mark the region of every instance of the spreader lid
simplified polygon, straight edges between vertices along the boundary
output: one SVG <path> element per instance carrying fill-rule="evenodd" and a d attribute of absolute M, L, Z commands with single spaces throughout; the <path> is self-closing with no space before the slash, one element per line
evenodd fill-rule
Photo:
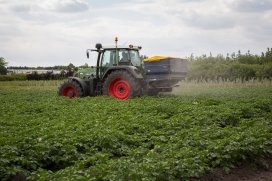
<path fill-rule="evenodd" d="M 174 57 L 160 56 L 154 56 L 149 58 L 144 59 L 144 62 L 151 62 L 164 60 L 168 60 Z"/>

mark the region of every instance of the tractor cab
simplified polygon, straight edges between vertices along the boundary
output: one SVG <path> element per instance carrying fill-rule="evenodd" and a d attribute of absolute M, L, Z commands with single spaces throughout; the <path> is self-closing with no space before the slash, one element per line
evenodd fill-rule
<path fill-rule="evenodd" d="M 113 68 L 121 66 L 123 67 L 126 66 L 133 66 L 139 68 L 141 67 L 142 63 L 142 61 L 139 54 L 139 50 L 135 48 L 123 47 L 114 48 L 104 47 L 106 48 L 102 50 L 101 54 L 100 59 L 97 60 L 97 67 L 99 67 L 99 71 L 98 74 L 100 78 L 102 78 L 109 68 Z"/>
<path fill-rule="evenodd" d="M 139 54 L 139 50 L 135 48 L 123 47 L 119 47 L 117 48 L 105 48 L 102 52 L 102 54 L 100 62 L 101 63 L 100 66 L 117 66 L 122 65 L 141 66 L 142 61 Z"/>
<path fill-rule="evenodd" d="M 126 67 L 134 67 L 134 69 L 139 69 L 137 70 L 142 71 L 143 69 L 142 67 L 143 61 L 140 56 L 139 51 L 142 48 L 139 46 L 132 46 L 134 45 L 124 46 L 102 46 L 102 44 L 98 43 L 95 45 L 96 49 L 87 49 L 86 54 L 87 52 L 87 58 L 91 57 L 90 56 L 89 53 L 94 51 L 98 53 L 97 60 L 95 68 L 97 69 L 96 74 L 92 74 L 94 78 L 102 79 L 104 78 L 109 70 L 116 69 L 123 69 Z"/>

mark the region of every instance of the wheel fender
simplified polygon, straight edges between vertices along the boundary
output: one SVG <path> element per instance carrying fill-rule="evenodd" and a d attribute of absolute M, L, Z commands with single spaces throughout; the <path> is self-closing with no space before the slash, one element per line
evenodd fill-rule
<path fill-rule="evenodd" d="M 83 90 L 84 96 L 88 94 L 88 87 L 85 81 L 82 79 L 78 77 L 69 77 L 69 79 L 75 81 L 81 86 Z"/>
<path fill-rule="evenodd" d="M 107 70 L 104 75 L 102 79 L 104 80 L 108 75 L 109 74 L 113 71 L 120 70 L 124 70 L 130 73 L 130 75 L 131 73 L 133 77 L 137 79 L 143 79 L 143 75 L 142 74 L 138 69 L 137 67 L 131 66 L 114 66 L 116 67 L 112 67 Z"/>

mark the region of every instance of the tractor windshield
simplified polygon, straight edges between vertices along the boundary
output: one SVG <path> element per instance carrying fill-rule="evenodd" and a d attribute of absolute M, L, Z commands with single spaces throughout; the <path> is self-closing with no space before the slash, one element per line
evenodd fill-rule
<path fill-rule="evenodd" d="M 120 49 L 114 50 L 116 49 L 109 49 L 111 50 L 106 50 L 104 51 L 101 59 L 100 66 L 105 68 L 107 67 L 119 65 L 131 65 L 139 67 L 141 66 L 141 59 L 138 50 L 132 49 Z"/>
<path fill-rule="evenodd" d="M 141 66 L 141 59 L 139 55 L 139 52 L 135 50 L 129 50 L 129 53 L 132 65 L 135 66 Z"/>
<path fill-rule="evenodd" d="M 139 52 L 137 50 L 129 49 L 120 49 L 118 52 L 118 57 L 119 65 L 126 65 L 141 66 L 141 59 L 139 55 Z"/>

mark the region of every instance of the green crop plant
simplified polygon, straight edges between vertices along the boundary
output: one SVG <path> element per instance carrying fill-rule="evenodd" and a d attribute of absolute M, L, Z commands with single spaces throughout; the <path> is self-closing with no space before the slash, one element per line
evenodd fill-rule
<path fill-rule="evenodd" d="M 271 157 L 272 143 L 272 94 L 271 83 L 244 84 L 236 83 L 183 83 L 181 87 L 175 91 L 176 95 L 166 95 L 154 97 L 143 97 L 122 101 L 103 96 L 69 99 L 56 96 L 53 87 L 56 83 L 36 82 L 38 84 L 13 85 L 8 88 L 6 84 L 0 87 L 0 180 L 10 180 L 16 177 L 26 178 L 30 180 L 186 180 L 192 177 L 200 177 L 216 168 L 221 168 L 228 170 L 242 163 L 255 163 L 267 166 L 265 158 Z M 261 157 L 262 163 L 258 162 Z"/>

